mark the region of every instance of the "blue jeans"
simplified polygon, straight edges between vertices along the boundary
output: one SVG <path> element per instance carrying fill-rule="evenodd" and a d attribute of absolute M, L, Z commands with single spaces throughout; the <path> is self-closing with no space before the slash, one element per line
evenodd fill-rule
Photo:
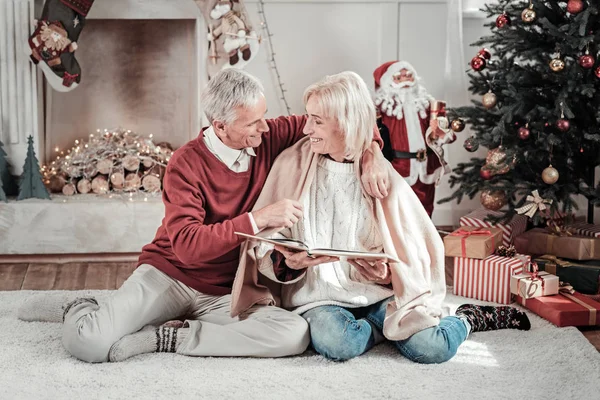
<path fill-rule="evenodd" d="M 311 344 L 318 353 L 329 359 L 337 361 L 344 361 L 360 355 L 372 348 L 376 343 L 375 336 L 381 336 L 387 303 L 392 299 L 388 298 L 369 306 L 361 308 L 346 308 L 334 305 L 318 306 L 302 314 L 309 324 L 311 337 Z M 392 342 L 402 355 L 415 362 L 427 364 L 440 363 L 450 360 L 456 353 L 457 349 L 466 339 L 468 335 L 467 327 L 462 320 L 453 316 L 442 318 L 438 326 L 428 328 L 414 334 L 407 339 Z"/>

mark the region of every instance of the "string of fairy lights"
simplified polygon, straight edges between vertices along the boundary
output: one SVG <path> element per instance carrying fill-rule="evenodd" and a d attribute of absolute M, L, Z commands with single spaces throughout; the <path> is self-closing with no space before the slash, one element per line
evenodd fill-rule
<path fill-rule="evenodd" d="M 160 181 L 165 168 L 173 153 L 171 146 L 167 143 L 154 144 L 152 133 L 146 137 L 128 129 L 98 129 L 85 140 L 81 139 L 75 140 L 73 146 L 68 149 L 54 148 L 56 158 L 40 168 L 44 182 L 47 186 L 55 185 L 54 189 L 62 189 L 64 194 L 87 194 L 93 190 L 97 194 L 148 192 L 160 192 Z M 141 183 L 149 176 L 153 177 L 152 188 L 144 187 Z"/>

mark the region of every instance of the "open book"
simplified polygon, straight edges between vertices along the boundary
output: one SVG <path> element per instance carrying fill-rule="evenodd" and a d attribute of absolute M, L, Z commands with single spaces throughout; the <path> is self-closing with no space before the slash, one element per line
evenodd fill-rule
<path fill-rule="evenodd" d="M 295 239 L 283 238 L 279 239 L 275 238 L 265 238 L 238 232 L 234 232 L 236 235 L 252 239 L 261 241 L 295 250 L 306 251 L 309 256 L 321 256 L 344 257 L 347 259 L 381 259 L 387 262 L 400 262 L 397 258 L 391 256 L 384 253 L 377 253 L 327 248 L 310 248 L 303 242 Z"/>

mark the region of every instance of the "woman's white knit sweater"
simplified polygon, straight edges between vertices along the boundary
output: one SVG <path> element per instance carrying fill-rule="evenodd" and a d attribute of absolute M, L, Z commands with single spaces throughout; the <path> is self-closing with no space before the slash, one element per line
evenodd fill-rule
<path fill-rule="evenodd" d="M 286 233 L 305 242 L 310 248 L 330 248 L 359 251 L 381 252 L 383 248 L 380 233 L 368 209 L 368 205 L 361 193 L 361 183 L 358 179 L 352 163 L 339 163 L 321 155 L 319 160 L 315 179 L 312 183 L 308 196 L 304 199 L 304 217 Z M 364 279 L 351 264 L 345 261 L 337 261 L 308 268 L 306 274 L 298 281 L 282 286 L 282 307 L 301 313 L 320 305 L 338 305 L 352 308 L 368 306 L 393 295 L 392 290 Z"/>

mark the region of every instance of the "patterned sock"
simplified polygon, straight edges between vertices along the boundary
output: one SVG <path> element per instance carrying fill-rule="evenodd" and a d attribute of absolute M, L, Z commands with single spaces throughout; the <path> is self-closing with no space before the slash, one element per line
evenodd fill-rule
<path fill-rule="evenodd" d="M 26 321 L 59 322 L 63 322 L 63 318 L 65 306 L 76 300 L 76 296 L 68 293 L 62 293 L 58 295 L 41 294 L 32 296 L 25 300 L 18 310 L 17 315 L 20 320 Z"/>
<path fill-rule="evenodd" d="M 472 332 L 477 332 L 504 329 L 510 329 L 529 330 L 531 326 L 530 322 L 526 314 L 513 307 L 507 306 L 482 306 L 470 304 L 462 304 L 456 311 L 456 316 L 465 316 L 472 328 Z"/>
<path fill-rule="evenodd" d="M 156 352 L 168 352 L 172 353 L 176 352 L 177 345 L 187 334 L 188 328 L 175 328 L 162 325 L 153 329 L 148 329 L 144 328 L 138 332 L 123 337 L 112 346 L 109 352 L 109 361 L 114 362 L 122 361 L 137 355 Z"/>

